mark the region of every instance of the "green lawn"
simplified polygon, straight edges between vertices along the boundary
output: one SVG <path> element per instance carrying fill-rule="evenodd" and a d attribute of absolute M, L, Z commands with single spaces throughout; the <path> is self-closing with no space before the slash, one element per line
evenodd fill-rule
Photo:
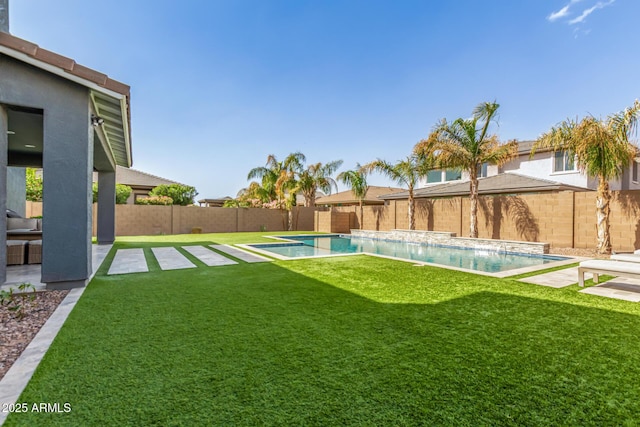
<path fill-rule="evenodd" d="M 5 425 L 119 426 L 126 425 L 457 425 L 637 425 L 640 415 L 640 305 L 578 293 L 577 284 L 561 290 L 431 267 L 414 267 L 409 263 L 365 256 L 358 256 L 237 265 L 162 272 L 153 264 L 151 273 L 105 276 L 113 251 L 69 317 L 19 402 L 70 402 L 72 412 L 12 414 Z M 264 233 L 241 233 L 119 239 L 115 247 L 152 247 L 160 244 L 258 242 Z"/>

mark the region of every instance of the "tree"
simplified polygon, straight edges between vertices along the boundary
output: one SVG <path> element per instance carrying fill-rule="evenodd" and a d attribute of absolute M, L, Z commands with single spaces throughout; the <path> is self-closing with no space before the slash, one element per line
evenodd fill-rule
<path fill-rule="evenodd" d="M 37 175 L 35 169 L 31 168 L 26 168 L 26 200 L 34 202 L 42 202 L 43 182 L 42 178 Z"/>
<path fill-rule="evenodd" d="M 623 171 L 635 157 L 638 148 L 628 140 L 635 131 L 640 113 L 640 103 L 637 99 L 632 106 L 620 112 L 608 116 L 606 120 L 598 119 L 590 115 L 580 121 L 568 119 L 556 125 L 538 139 L 532 148 L 531 156 L 537 150 L 543 148 L 550 148 L 555 152 L 561 150 L 566 150 L 569 156 L 574 156 L 579 170 L 590 176 L 598 179 L 596 202 L 597 236 L 597 252 L 601 254 L 610 254 L 612 249 L 610 233 L 610 206 L 611 196 L 609 181 L 620 177 Z"/>
<path fill-rule="evenodd" d="M 363 202 L 369 188 L 366 177 L 368 173 L 360 164 L 356 164 L 356 169 L 344 171 L 337 176 L 337 180 L 348 186 L 354 194 L 355 198 L 359 200 L 360 214 L 360 230 L 363 226 Z"/>
<path fill-rule="evenodd" d="M 316 193 L 318 188 L 326 194 L 331 194 L 332 189 L 337 189 L 337 185 L 335 181 L 331 176 L 342 164 L 343 160 L 336 160 L 328 163 L 324 165 L 320 162 L 308 166 L 304 169 L 298 171 L 299 188 L 305 199 L 305 206 L 310 207 L 315 207 Z"/>
<path fill-rule="evenodd" d="M 385 175 L 403 187 L 408 187 L 408 217 L 410 230 L 415 230 L 415 206 L 414 189 L 421 179 L 425 177 L 430 169 L 434 167 L 433 156 L 429 156 L 413 154 L 404 159 L 392 165 L 384 160 L 378 159 L 363 166 L 363 169 L 369 172 L 377 171 Z"/>
<path fill-rule="evenodd" d="M 269 155 L 265 166 L 252 169 L 249 173 L 247 179 L 260 179 L 262 187 L 270 199 L 266 202 L 286 210 L 288 217 L 288 224 L 287 229 L 291 231 L 293 227 L 293 220 L 292 209 L 296 202 L 296 195 L 299 190 L 299 183 L 296 177 L 296 171 L 302 169 L 302 165 L 306 160 L 305 156 L 300 152 L 288 154 L 284 161 L 279 162 L 274 155 Z"/>
<path fill-rule="evenodd" d="M 514 157 L 517 153 L 517 142 L 513 140 L 501 145 L 497 135 L 488 133 L 490 123 L 497 118 L 498 102 L 486 102 L 480 104 L 474 109 L 472 117 L 468 119 L 459 118 L 451 122 L 443 119 L 435 125 L 427 139 L 420 142 L 413 148 L 416 154 L 427 156 L 434 153 L 436 167 L 462 169 L 468 173 L 470 181 L 470 237 L 477 238 L 478 234 L 477 214 L 478 204 L 478 173 L 483 164 L 502 165 Z"/>
<path fill-rule="evenodd" d="M 185 206 L 193 204 L 195 197 L 198 193 L 194 187 L 180 184 L 174 184 L 169 185 L 163 184 L 155 187 L 149 192 L 149 196 L 163 196 L 170 197 L 173 201 L 173 205 L 178 205 Z"/>
<path fill-rule="evenodd" d="M 126 204 L 129 197 L 132 191 L 132 188 L 126 185 L 122 184 L 116 184 L 115 191 L 116 192 L 115 197 L 115 204 Z M 98 183 L 94 182 L 92 186 L 93 198 L 93 203 L 98 202 Z"/>

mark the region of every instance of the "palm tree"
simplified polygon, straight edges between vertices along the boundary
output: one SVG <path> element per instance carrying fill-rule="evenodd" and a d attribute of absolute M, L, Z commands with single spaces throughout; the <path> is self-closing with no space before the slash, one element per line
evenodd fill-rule
<path fill-rule="evenodd" d="M 414 189 L 421 179 L 425 177 L 430 169 L 434 166 L 431 155 L 427 156 L 412 154 L 405 159 L 400 161 L 393 165 L 383 160 L 378 159 L 363 166 L 363 169 L 369 172 L 377 171 L 385 175 L 403 187 L 408 187 L 408 208 L 409 230 L 415 230 L 415 208 Z"/>
<path fill-rule="evenodd" d="M 299 184 L 296 178 L 296 171 L 301 169 L 303 164 L 306 160 L 305 156 L 300 152 L 288 154 L 284 161 L 278 161 L 274 155 L 269 155 L 266 163 L 264 167 L 258 167 L 251 170 L 248 175 L 248 179 L 252 179 L 257 178 L 261 179 L 262 186 L 269 196 L 269 202 L 275 202 L 279 206 L 287 211 L 288 215 L 288 224 L 287 228 L 290 232 L 293 227 L 293 221 L 292 208 L 295 204 L 296 195 L 299 190 Z"/>
<path fill-rule="evenodd" d="M 609 229 L 610 225 L 610 203 L 611 197 L 609 181 L 620 177 L 624 168 L 632 161 L 638 150 L 636 146 L 629 142 L 630 136 L 635 132 L 640 112 L 640 103 L 637 99 L 632 106 L 620 112 L 608 116 L 606 120 L 598 119 L 590 115 L 580 121 L 568 119 L 553 127 L 539 138 L 532 148 L 532 156 L 539 148 L 550 148 L 554 151 L 566 150 L 569 156 L 575 156 L 578 169 L 591 177 L 596 177 L 598 182 L 596 201 L 597 235 L 597 252 L 601 254 L 610 254 L 612 247 Z"/>
<path fill-rule="evenodd" d="M 358 163 L 355 170 L 349 170 L 341 172 L 337 177 L 338 180 L 349 187 L 359 201 L 360 211 L 360 230 L 363 226 L 363 201 L 368 191 L 369 187 L 367 183 L 367 171 Z"/>
<path fill-rule="evenodd" d="M 502 145 L 496 135 L 488 133 L 489 125 L 496 117 L 499 104 L 494 101 L 479 104 L 474 110 L 471 118 L 467 119 L 459 118 L 449 123 L 444 119 L 437 123 L 427 139 L 417 144 L 414 149 L 414 153 L 427 155 L 431 152 L 435 153 L 436 163 L 439 167 L 460 169 L 464 170 L 469 174 L 470 182 L 470 237 L 477 238 L 478 234 L 477 216 L 478 202 L 478 172 L 484 163 L 496 165 L 502 165 L 515 156 L 517 152 L 517 142 L 514 140 Z"/>
<path fill-rule="evenodd" d="M 298 174 L 299 187 L 305 199 L 305 206 L 310 207 L 315 207 L 316 191 L 319 189 L 326 194 L 331 194 L 332 189 L 337 189 L 337 185 L 335 180 L 331 176 L 342 164 L 343 160 L 336 160 L 323 165 L 322 163 L 317 163 L 307 166 L 307 168 L 299 171 Z"/>
<path fill-rule="evenodd" d="M 260 184 L 263 189 L 263 195 L 266 200 L 262 200 L 266 202 L 277 200 L 276 187 L 276 183 L 282 171 L 283 164 L 272 154 L 267 157 L 266 165 L 262 167 L 257 167 L 250 170 L 247 177 L 248 180 L 255 179 L 260 179 Z"/>

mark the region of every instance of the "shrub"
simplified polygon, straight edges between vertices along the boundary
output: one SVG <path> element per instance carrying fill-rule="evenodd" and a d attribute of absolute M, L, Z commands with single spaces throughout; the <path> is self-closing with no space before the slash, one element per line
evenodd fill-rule
<path fill-rule="evenodd" d="M 151 197 L 136 199 L 135 204 L 142 205 L 170 205 L 174 204 L 172 197 L 162 196 L 149 196 Z"/>
<path fill-rule="evenodd" d="M 116 184 L 116 192 L 115 199 L 116 204 L 126 204 L 129 197 L 132 191 L 132 188 L 126 185 L 122 184 Z M 92 187 L 93 193 L 93 201 L 95 204 L 98 200 L 98 186 L 97 182 L 94 182 Z"/>
<path fill-rule="evenodd" d="M 42 178 L 37 176 L 35 169 L 31 168 L 26 168 L 26 200 L 34 202 L 42 202 L 43 182 Z"/>
<path fill-rule="evenodd" d="M 194 187 L 180 184 L 173 184 L 167 185 L 163 184 L 156 187 L 148 194 L 151 196 L 165 196 L 170 198 L 173 200 L 173 204 L 177 205 L 186 206 L 194 203 L 195 196 L 198 194 Z"/>

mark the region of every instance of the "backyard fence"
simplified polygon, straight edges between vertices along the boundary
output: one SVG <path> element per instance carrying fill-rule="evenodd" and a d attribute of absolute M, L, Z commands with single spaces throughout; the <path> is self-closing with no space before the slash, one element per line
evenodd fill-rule
<path fill-rule="evenodd" d="M 197 229 L 203 233 L 224 232 L 278 231 L 287 230 L 288 215 L 286 211 L 274 209 L 248 208 L 228 208 L 184 206 L 130 205 L 116 205 L 115 219 L 116 227 L 116 236 L 188 234 Z M 312 231 L 314 227 L 313 216 L 314 208 L 294 207 L 293 212 L 293 229 L 297 231 Z M 26 217 L 42 215 L 42 202 L 27 202 L 26 211 Z M 96 236 L 97 216 L 97 204 L 93 205 L 93 235 Z"/>
<path fill-rule="evenodd" d="M 596 238 L 596 192 L 565 192 L 479 197 L 478 210 L 479 238 L 534 241 L 550 243 L 552 247 L 575 248 L 595 248 Z M 435 199 L 416 199 L 416 229 L 420 230 L 453 232 L 460 236 L 469 236 L 469 212 L 470 204 L 467 196 Z M 614 191 L 611 206 L 611 226 L 610 230 L 614 251 L 629 251 L 640 247 L 640 191 Z M 384 231 L 408 228 L 408 202 L 404 200 L 395 200 L 384 206 L 364 206 L 363 229 Z M 360 228 L 360 208 L 356 206 L 332 208 L 331 212 L 315 212 L 315 230 L 325 232 L 347 232 L 351 229 Z"/>

